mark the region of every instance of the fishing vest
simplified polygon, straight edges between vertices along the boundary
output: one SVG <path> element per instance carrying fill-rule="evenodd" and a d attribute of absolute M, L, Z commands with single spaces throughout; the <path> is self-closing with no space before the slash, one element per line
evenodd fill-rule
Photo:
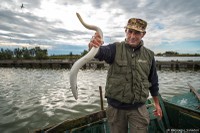
<path fill-rule="evenodd" d="M 113 64 L 110 65 L 108 72 L 106 86 L 105 93 L 105 97 L 107 97 L 118 100 L 119 101 L 125 103 L 130 103 L 134 104 L 136 102 L 141 103 L 145 103 L 149 95 L 149 88 L 151 84 L 148 79 L 149 76 L 153 58 L 154 57 L 154 53 L 150 50 L 144 47 L 142 41 L 141 44 L 142 46 L 138 49 L 134 51 L 129 45 L 124 42 L 120 42 L 122 43 L 116 43 L 116 53 L 115 58 Z"/>

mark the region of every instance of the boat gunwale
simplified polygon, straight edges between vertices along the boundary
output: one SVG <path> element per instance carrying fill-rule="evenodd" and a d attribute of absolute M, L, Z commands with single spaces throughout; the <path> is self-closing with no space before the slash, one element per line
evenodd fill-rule
<path fill-rule="evenodd" d="M 106 111 L 104 110 L 100 110 L 100 111 L 86 115 L 82 117 L 72 119 L 68 119 L 58 124 L 46 127 L 46 128 L 41 129 L 37 129 L 33 132 L 36 133 L 40 133 L 45 131 L 45 133 L 54 133 L 55 131 L 58 132 L 62 132 L 68 130 L 74 129 L 74 127 L 79 127 L 89 124 L 102 120 L 104 118 L 106 118 Z"/>

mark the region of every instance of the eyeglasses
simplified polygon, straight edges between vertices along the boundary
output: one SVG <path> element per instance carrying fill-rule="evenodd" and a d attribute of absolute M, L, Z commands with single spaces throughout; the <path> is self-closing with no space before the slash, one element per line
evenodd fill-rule
<path fill-rule="evenodd" d="M 142 32 L 130 29 L 127 29 L 128 34 L 130 34 L 134 33 L 136 35 L 140 35 Z"/>

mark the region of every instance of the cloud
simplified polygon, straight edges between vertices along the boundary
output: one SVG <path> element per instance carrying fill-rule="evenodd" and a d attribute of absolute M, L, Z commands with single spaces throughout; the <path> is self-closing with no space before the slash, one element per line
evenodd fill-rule
<path fill-rule="evenodd" d="M 94 32 L 86 29 L 81 25 L 76 16 L 76 12 L 79 12 L 83 18 L 85 22 L 96 25 L 102 28 L 104 35 L 105 43 L 107 43 L 124 40 L 124 28 L 129 18 L 133 17 L 142 18 L 148 22 L 147 33 L 144 38 L 145 44 L 147 47 L 159 50 L 161 45 L 169 45 L 173 49 L 177 42 L 190 41 L 199 41 L 200 31 L 200 7 L 199 9 L 200 4 L 198 0 L 194 0 L 190 1 L 186 0 L 178 0 L 171 2 L 168 0 L 127 0 L 129 1 L 113 0 L 108 1 L 106 0 L 83 0 L 79 1 L 71 0 L 57 0 L 56 2 L 53 0 L 36 0 L 32 1 L 26 0 L 2 0 L 0 6 L 0 47 L 4 47 L 10 43 L 15 47 L 24 46 L 25 43 L 29 47 L 36 45 L 46 47 L 54 50 L 56 54 L 62 47 L 68 46 L 77 45 L 76 49 L 88 47 L 87 45 Z M 20 7 L 23 2 L 25 8 L 21 9 Z"/>

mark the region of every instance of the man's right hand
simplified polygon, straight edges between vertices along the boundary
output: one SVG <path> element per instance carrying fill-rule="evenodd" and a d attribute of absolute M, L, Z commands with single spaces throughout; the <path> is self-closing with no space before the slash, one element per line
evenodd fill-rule
<path fill-rule="evenodd" d="M 88 45 L 90 50 L 92 47 L 98 48 L 96 47 L 99 47 L 104 43 L 101 37 L 97 31 L 91 39 L 89 44 Z"/>

